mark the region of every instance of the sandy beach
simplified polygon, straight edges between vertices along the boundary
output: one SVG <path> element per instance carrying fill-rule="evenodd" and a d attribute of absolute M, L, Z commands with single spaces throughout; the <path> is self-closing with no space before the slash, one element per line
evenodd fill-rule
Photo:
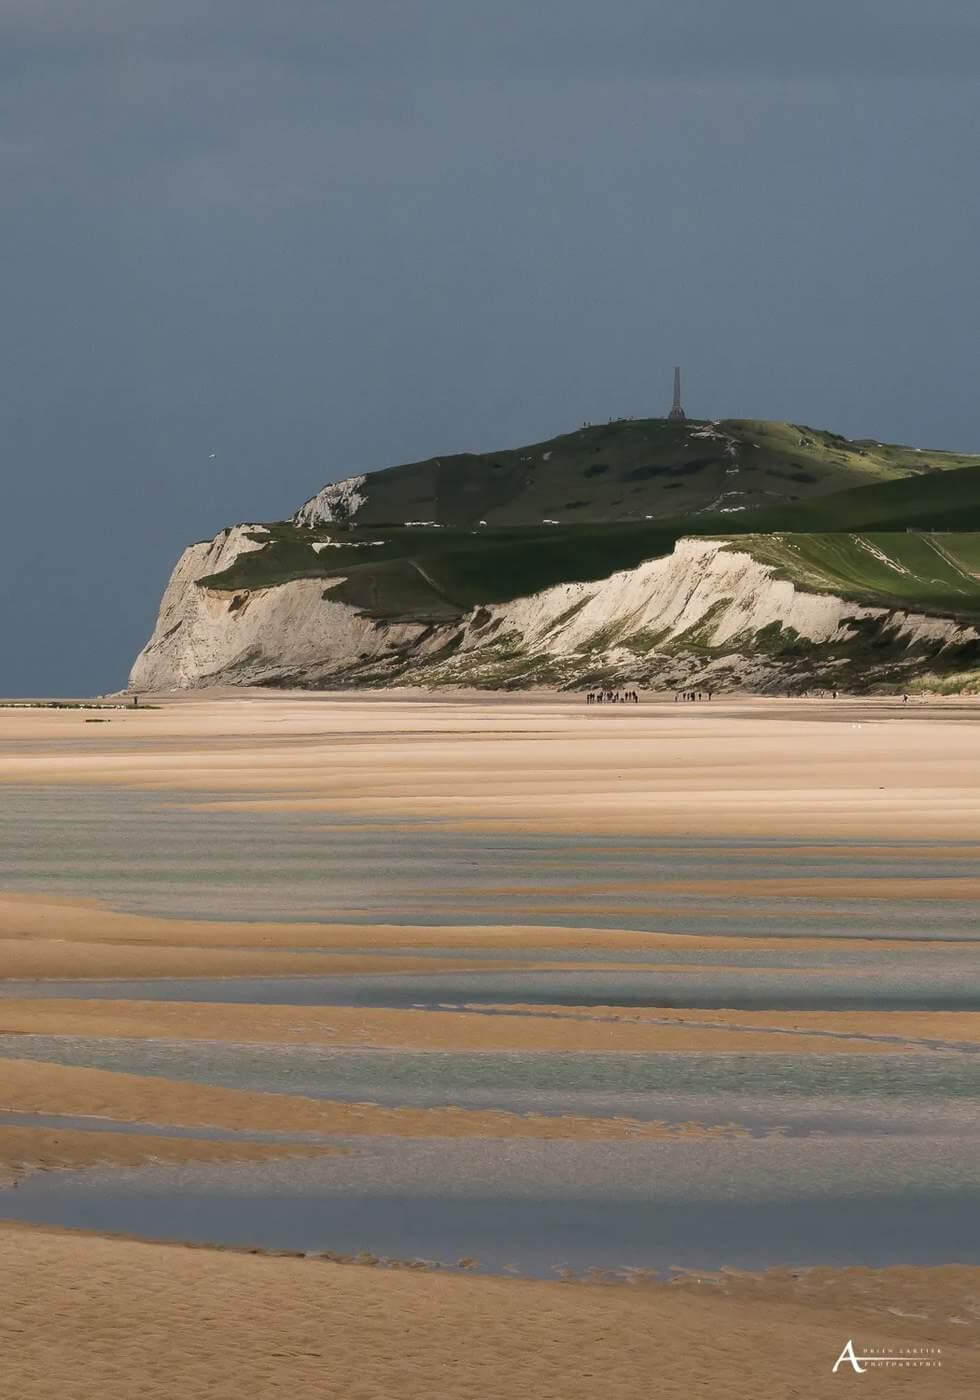
<path fill-rule="evenodd" d="M 796 1123 L 815 1163 L 860 1132 L 883 1132 L 892 1095 L 905 1117 L 888 1192 L 902 1187 L 902 1155 L 922 1132 L 969 1179 L 969 1057 L 980 1045 L 980 1010 L 963 993 L 977 977 L 974 908 L 980 895 L 980 701 L 720 700 L 693 708 L 655 699 L 620 711 L 571 696 L 226 693 L 147 697 L 138 709 L 95 711 L 0 708 L 0 792 L 44 837 L 0 882 L 0 1187 L 98 1172 L 253 1167 L 346 1152 L 350 1140 L 526 1152 L 637 1144 L 692 1153 L 755 1150 Z M 880 1392 L 956 1398 L 976 1393 L 980 1268 L 944 1255 L 934 1267 L 817 1267 L 676 1271 L 672 1280 L 550 1282 L 415 1268 L 350 1267 L 318 1257 L 156 1243 L 54 1227 L 1 1222 L 3 1382 L 26 1400 L 312 1396 L 381 1400 L 660 1395 L 819 1396 L 850 1381 L 830 1371 L 848 1337 L 871 1349 L 917 1348 L 943 1364 L 872 1371 L 859 1382 Z M 615 1083 L 590 1106 L 561 1086 L 575 1055 L 604 1086 L 603 1060 L 679 1077 L 642 1119 L 621 1106 Z M 449 1085 L 420 1100 L 375 1076 L 387 1098 L 328 1088 L 347 1060 L 365 1075 L 373 1057 Z M 305 1052 L 328 1053 L 314 1090 L 249 1087 L 250 1053 L 272 1066 Z M 126 1068 L 139 1049 L 199 1066 L 212 1053 L 243 1059 L 241 1088 L 183 1071 Z M 473 1089 L 503 1074 L 546 1077 L 532 1107 Z M 277 987 L 318 980 L 338 998 L 290 1001 Z M 507 993 L 470 1000 L 488 976 Z M 770 1063 L 782 1098 L 763 1093 Z"/>
<path fill-rule="evenodd" d="M 87 725 L 81 710 L 0 709 L 0 782 L 115 784 L 237 794 L 247 808 L 333 812 L 388 821 L 421 816 L 494 829 L 499 823 L 559 831 L 783 834 L 788 828 L 799 836 L 850 833 L 867 838 L 917 835 L 926 824 L 933 838 L 980 838 L 980 760 L 975 739 L 980 701 L 961 698 L 905 705 L 893 700 L 723 700 L 692 708 L 652 699 L 637 707 L 586 707 L 582 696 L 432 696 L 397 691 L 371 695 L 217 694 L 148 698 L 143 709 L 110 712 L 104 725 Z"/>
<path fill-rule="evenodd" d="M 608 1396 L 627 1398 L 650 1392 L 673 1397 L 728 1395 L 776 1400 L 836 1394 L 851 1377 L 831 1374 L 831 1368 L 851 1334 L 883 1349 L 888 1344 L 940 1348 L 942 1368 L 871 1372 L 862 1383 L 876 1393 L 937 1397 L 972 1394 L 978 1371 L 961 1321 L 976 1317 L 975 1274 L 967 1270 L 868 1272 L 764 1280 L 726 1276 L 669 1287 L 525 1282 L 344 1266 L 318 1260 L 265 1257 L 0 1226 L 0 1251 L 8 1305 L 0 1316 L 5 1382 L 13 1395 L 49 1400 L 71 1396 L 131 1400 L 132 1395 L 214 1397 L 331 1396 L 362 1399 L 491 1396 L 498 1400 Z"/>

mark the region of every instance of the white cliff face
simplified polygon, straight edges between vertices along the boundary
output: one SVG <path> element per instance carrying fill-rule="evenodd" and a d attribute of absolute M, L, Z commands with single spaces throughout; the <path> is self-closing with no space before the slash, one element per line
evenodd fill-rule
<path fill-rule="evenodd" d="M 262 535 L 264 526 L 237 525 L 221 532 L 211 540 L 197 543 L 185 549 L 175 566 L 162 598 L 156 625 L 150 639 L 134 663 L 130 677 L 130 688 L 141 689 L 171 688 L 199 684 L 200 661 L 206 649 L 207 616 L 206 597 L 201 599 L 202 608 L 197 608 L 195 580 L 225 570 L 242 554 L 262 547 L 262 541 L 250 539 L 249 534 Z"/>
<path fill-rule="evenodd" d="M 553 659 L 562 681 L 574 680 L 577 672 L 610 665 L 626 676 L 651 675 L 651 661 L 666 682 L 686 673 L 707 676 L 721 668 L 733 669 L 745 681 L 764 681 L 769 664 L 758 634 L 779 631 L 812 644 L 845 644 L 858 638 L 863 622 L 893 629 L 896 642 L 939 649 L 980 640 L 980 631 L 954 620 L 859 604 L 836 595 L 803 590 L 745 551 L 724 540 L 681 539 L 672 554 L 598 581 L 566 584 L 483 610 L 479 630 L 470 623 L 464 643 L 449 665 L 462 671 L 468 652 L 476 656 L 496 639 L 519 637 L 528 656 Z M 683 657 L 688 653 L 679 671 L 670 659 Z"/>
<path fill-rule="evenodd" d="M 227 568 L 243 550 L 262 547 L 247 536 L 256 527 L 237 527 L 184 552 L 166 589 L 154 634 L 134 665 L 129 685 L 142 690 L 222 684 L 351 684 L 398 679 L 421 684 L 519 684 L 525 675 L 528 683 L 572 684 L 598 669 L 666 687 L 726 673 L 729 683 L 764 686 L 780 673 L 758 636 L 783 630 L 812 644 L 848 643 L 864 625 L 887 626 L 901 642 L 939 648 L 977 641 L 980 632 L 952 620 L 859 605 L 834 595 L 807 591 L 778 576 L 772 567 L 725 540 L 681 539 L 671 555 L 593 582 L 563 584 L 508 603 L 477 608 L 457 621 L 434 625 L 377 620 L 330 598 L 328 590 L 340 580 L 302 579 L 254 591 L 201 588 L 196 580 Z"/>
<path fill-rule="evenodd" d="M 352 521 L 366 502 L 367 497 L 363 490 L 366 480 L 366 475 L 357 475 L 328 485 L 306 502 L 294 515 L 293 524 L 300 526 L 314 527 L 323 524 Z"/>
<path fill-rule="evenodd" d="M 862 607 L 836 596 L 798 590 L 792 582 L 778 578 L 771 567 L 719 540 L 681 539 L 672 554 L 598 581 L 563 585 L 489 609 L 496 621 L 523 634 L 532 649 L 539 645 L 555 655 L 588 650 L 595 638 L 614 634 L 620 644 L 641 633 L 655 633 L 664 645 L 697 628 L 704 628 L 702 643 L 717 648 L 776 624 L 814 642 L 834 641 L 848 634 L 845 619 L 885 616 L 885 610 Z"/>
<path fill-rule="evenodd" d="M 206 542 L 189 547 L 179 559 L 165 591 L 155 631 L 132 667 L 129 684 L 134 690 L 161 690 L 221 684 L 302 683 L 318 666 L 329 672 L 341 663 L 390 653 L 394 647 L 414 643 L 425 628 L 420 624 L 385 624 L 359 615 L 354 609 L 323 597 L 326 586 L 339 580 L 300 580 L 269 589 L 220 591 L 199 587 L 197 580 L 228 569 L 240 554 L 263 546 L 247 537 L 257 527 L 237 526 Z"/>

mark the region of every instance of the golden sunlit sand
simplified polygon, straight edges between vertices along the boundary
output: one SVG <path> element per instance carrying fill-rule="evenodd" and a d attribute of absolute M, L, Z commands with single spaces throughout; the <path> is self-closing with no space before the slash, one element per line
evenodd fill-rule
<path fill-rule="evenodd" d="M 157 709 L 114 711 L 105 725 L 86 726 L 81 711 L 0 709 L 0 782 L 116 784 L 238 794 L 240 803 L 395 820 L 419 815 L 492 828 L 499 822 L 552 831 L 794 835 L 918 836 L 926 827 L 933 839 L 980 838 L 980 753 L 975 739 L 980 701 L 961 698 L 906 706 L 887 700 L 718 700 L 695 708 L 651 700 L 637 707 L 586 707 L 582 696 L 429 696 L 410 693 L 274 695 L 222 693 L 161 698 Z"/>
<path fill-rule="evenodd" d="M 973 1395 L 980 1380 L 973 1340 L 979 1311 L 976 1269 L 814 1271 L 809 1275 L 687 1277 L 671 1285 L 538 1282 L 340 1265 L 313 1258 L 282 1258 L 0 1225 L 0 1255 L 5 1301 L 0 1317 L 3 1382 L 11 1396 L 32 1400 L 171 1400 L 206 1396 L 221 1400 L 267 1400 L 271 1397 L 335 1397 L 339 1400 L 544 1400 L 733 1397 L 737 1400 L 816 1400 L 855 1385 L 871 1393 L 945 1400 Z M 940 1348 L 942 1368 L 831 1375 L 831 1369 L 850 1337 L 868 1346 Z"/>
<path fill-rule="evenodd" d="M 238 1132 L 285 1131 L 340 1135 L 395 1136 L 405 1138 L 456 1138 L 595 1139 L 610 1140 L 728 1135 L 737 1128 L 691 1124 L 679 1125 L 575 1115 L 520 1114 L 496 1110 L 469 1110 L 451 1106 L 429 1108 L 389 1107 L 371 1103 L 346 1103 L 291 1095 L 255 1092 L 109 1071 L 31 1061 L 4 1060 L 0 1108 L 22 1114 L 87 1116 L 121 1123 L 214 1127 Z M 145 1156 L 153 1144 L 150 1139 L 142 1139 Z M 172 1159 L 180 1158 L 180 1144 L 175 1142 Z M 0 1164 L 4 1162 L 2 1131 L 0 1127 Z M 11 1139 L 20 1152 L 23 1139 Z M 224 1144 L 230 1158 L 234 1144 Z M 192 1142 L 187 1157 L 195 1154 Z M 62 1165 L 71 1165 L 70 1154 Z"/>
<path fill-rule="evenodd" d="M 917 956 L 953 973 L 972 956 L 969 945 L 920 939 L 792 936 L 759 937 L 579 927 L 583 895 L 592 913 L 621 920 L 625 892 L 634 914 L 654 918 L 679 896 L 707 928 L 725 902 L 746 896 L 777 912 L 796 899 L 902 899 L 925 912 L 944 899 L 968 902 L 980 894 L 971 866 L 980 836 L 980 701 L 718 700 L 694 708 L 652 699 L 637 707 L 587 708 L 579 696 L 217 693 L 154 698 L 145 708 L 108 711 L 92 726 L 80 710 L 0 709 L 0 788 L 152 790 L 170 810 L 296 812 L 399 833 L 424 818 L 428 832 L 563 833 L 581 841 L 651 835 L 757 838 L 760 861 L 781 838 L 851 841 L 853 854 L 875 861 L 876 875 L 604 882 L 601 876 L 546 902 L 526 879 L 474 889 L 487 923 L 361 921 L 339 906 L 325 921 L 166 916 L 97 899 L 98 883 L 0 892 L 0 971 L 5 979 L 422 975 L 487 969 L 478 954 L 495 949 L 494 972 L 582 969 L 569 958 L 586 949 L 603 972 L 640 970 L 643 950 L 669 953 L 659 972 L 730 973 L 748 951 L 762 974 L 770 957 L 810 952 L 833 972 L 837 951 L 867 958 Z M 977 1393 L 980 1269 L 845 1269 L 681 1277 L 672 1284 L 551 1283 L 372 1268 L 0 1224 L 0 1394 L 27 1400 L 201 1400 L 335 1397 L 339 1400 L 566 1400 L 570 1397 L 818 1397 L 846 1386 L 953 1400 Z M 980 1014 L 968 1011 L 783 1011 L 501 1003 L 499 1011 L 26 997 L 10 981 L 0 1004 L 0 1034 L 450 1052 L 775 1055 L 930 1056 L 930 1043 L 980 1046 Z M 743 1124 L 645 1122 L 613 1117 L 340 1102 L 12 1058 L 0 1061 L 0 1112 L 66 1117 L 65 1126 L 0 1123 L 1 1179 L 72 1168 L 265 1160 L 330 1151 L 326 1142 L 260 1142 L 248 1135 L 265 1132 L 399 1139 L 651 1140 L 743 1137 Z M 830 1376 L 849 1336 L 868 1346 L 942 1348 L 943 1368 Z M 962 871 L 942 878 L 908 876 L 902 842 L 926 838 Z M 841 969 L 850 985 L 874 978 L 874 962 Z M 97 1119 L 113 1131 L 85 1131 L 66 1119 Z M 194 1129 L 238 1134 L 232 1141 L 193 1137 Z M 804 983 L 806 965 L 781 970 Z"/>
<path fill-rule="evenodd" d="M 0 1033 L 218 1040 L 249 1044 L 280 1044 L 448 1051 L 491 1051 L 496 1050 L 649 1053 L 656 1051 L 814 1053 L 883 1053 L 914 1050 L 918 1036 L 971 1041 L 980 1039 L 978 1016 L 972 1013 L 875 1013 L 866 1026 L 861 1015 L 833 1013 L 716 1013 L 696 1011 L 645 1013 L 621 1008 L 589 1008 L 528 1006 L 509 1016 L 464 1011 L 412 1010 L 367 1007 L 248 1005 L 195 1002 L 2 998 L 0 1002 Z M 895 1045 L 858 1038 L 869 1030 L 897 1037 Z M 806 1034 L 808 1030 L 838 1031 L 853 1038 L 840 1040 Z M 721 1019 L 745 1030 L 710 1024 Z"/>
<path fill-rule="evenodd" d="M 630 951 L 671 950 L 680 964 L 692 950 L 714 950 L 722 964 L 725 953 L 739 948 L 769 952 L 826 949 L 826 943 L 813 937 L 764 937 L 685 934 L 524 923 L 465 925 L 439 923 L 430 927 L 392 923 L 282 922 L 166 917 L 113 909 L 101 901 L 79 896 L 0 892 L 0 944 L 12 952 L 18 943 L 24 956 L 29 949 L 44 947 L 54 960 L 60 951 L 67 965 L 76 952 L 72 945 L 89 945 L 98 950 L 140 948 L 278 953 L 299 948 L 301 956 L 316 957 L 316 950 L 329 950 L 334 956 L 357 948 L 356 958 L 368 958 L 373 949 L 397 949 L 407 956 L 422 947 L 446 948 L 463 959 L 468 953 L 487 949 L 516 951 L 532 948 L 601 950 L 620 954 L 626 962 Z M 931 956 L 952 960 L 970 951 L 952 942 L 872 939 L 855 936 L 836 940 L 841 948 L 928 950 Z"/>

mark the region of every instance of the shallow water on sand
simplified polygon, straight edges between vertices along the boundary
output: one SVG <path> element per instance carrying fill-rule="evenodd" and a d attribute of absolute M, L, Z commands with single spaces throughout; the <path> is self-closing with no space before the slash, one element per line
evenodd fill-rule
<path fill-rule="evenodd" d="M 355 1139 L 353 1156 L 261 1164 L 40 1174 L 0 1194 L 0 1216 L 166 1237 L 259 1246 L 454 1259 L 473 1254 L 485 1268 L 546 1274 L 559 1267 L 647 1268 L 980 1261 L 980 1241 L 964 1228 L 980 1199 L 980 1054 L 958 1053 L 956 1040 L 923 1053 L 784 1055 L 774 1032 L 772 1054 L 469 1054 L 0 1035 L 0 1084 L 4 1056 L 343 1101 L 630 1118 L 742 1128 L 744 1135 L 649 1141 Z M 482 959 L 479 971 L 320 977 L 224 978 L 0 983 L 0 996 L 392 1007 L 472 1007 L 471 1015 L 493 1015 L 489 1004 L 693 1008 L 767 1009 L 980 1010 L 980 937 L 975 904 L 954 881 L 980 876 L 980 850 L 967 842 L 580 837 L 447 831 L 424 821 L 389 826 L 299 813 L 202 810 L 207 794 L 74 788 L 4 789 L 0 813 L 0 889 L 99 898 L 111 908 L 199 919 L 406 925 L 417 929 L 422 953 Z M 604 950 L 601 929 L 820 939 L 811 947 Z M 540 926 L 539 948 L 443 950 L 439 925 Z M 550 928 L 598 929 L 587 949 L 549 948 Z M 508 971 L 493 965 L 497 959 L 574 961 L 573 972 Z M 930 947 L 841 944 L 854 937 L 931 942 Z M 771 892 L 776 877 L 808 880 L 805 896 Z M 49 1127 L 119 1128 L 54 1114 Z M 602 960 L 643 965 L 629 972 L 601 966 Z M 138 1132 L 209 1133 L 140 1125 Z M 941 882 L 916 899 L 914 881 Z"/>
<path fill-rule="evenodd" d="M 218 1042 L 0 1035 L 0 1055 L 264 1092 L 274 1092 L 350 1102 L 425 1107 L 452 1105 L 471 1109 L 631 1118 L 671 1123 L 734 1124 L 753 1132 L 972 1135 L 980 1138 L 980 1060 L 969 1054 L 812 1055 L 683 1053 L 625 1054 L 347 1050 L 310 1046 L 243 1045 Z"/>
<path fill-rule="evenodd" d="M 0 888 L 96 896 L 119 908 L 185 917 L 409 923 L 419 925 L 521 923 L 682 932 L 980 940 L 974 902 L 957 896 L 927 900 L 890 897 L 888 879 L 956 878 L 980 875 L 980 851 L 972 843 L 820 841 L 799 839 L 622 838 L 448 832 L 423 821 L 386 826 L 293 812 L 202 810 L 207 793 L 147 792 L 108 788 L 6 787 L 0 811 Z M 765 896 L 751 884 L 775 877 L 867 880 L 867 889 L 853 895 Z M 746 882 L 742 888 L 703 893 L 696 883 L 716 879 Z M 659 887 L 673 881 L 694 881 L 694 889 L 677 892 Z"/>
<path fill-rule="evenodd" d="M 419 1256 L 451 1265 L 462 1256 L 476 1257 L 482 1269 L 546 1275 L 560 1269 L 697 1268 L 960 1262 L 980 1262 L 980 1240 L 962 1228 L 980 1184 L 976 1155 L 953 1143 L 855 1138 L 831 1143 L 786 1139 L 601 1144 L 348 1140 L 353 1156 L 234 1167 L 151 1168 L 44 1175 L 27 1180 L 17 1191 L 0 1191 L 0 1216 L 44 1223 L 255 1247 L 373 1253 L 396 1258 Z"/>
<path fill-rule="evenodd" d="M 246 1133 L 213 1127 L 134 1123 L 119 1119 L 86 1115 L 23 1113 L 0 1110 L 0 1127 L 26 1127 L 101 1133 L 123 1133 L 130 1135 L 212 1141 L 239 1141 L 280 1143 L 307 1142 L 320 1143 L 325 1141 L 323 1134 L 257 1130 Z"/>
<path fill-rule="evenodd" d="M 586 971 L 377 974 L 336 977 L 217 978 L 6 982 L 0 985 L 0 996 L 85 998 L 280 1005 L 337 1005 L 388 1008 L 443 1008 L 515 1003 L 577 1007 L 603 1005 L 638 1008 L 686 1008 L 746 1010 L 980 1010 L 980 970 L 919 969 L 872 975 L 814 973 L 804 978 L 792 973 L 706 969 L 704 973 Z"/>

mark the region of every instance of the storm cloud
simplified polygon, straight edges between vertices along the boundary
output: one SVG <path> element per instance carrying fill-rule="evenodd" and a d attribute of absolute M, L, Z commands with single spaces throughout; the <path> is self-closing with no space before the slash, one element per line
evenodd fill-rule
<path fill-rule="evenodd" d="M 433 453 L 516 444 L 619 413 L 662 413 L 675 360 L 685 365 L 690 413 L 793 418 L 852 434 L 980 451 L 977 391 L 980 16 L 974 3 L 871 0 L 816 5 L 787 0 L 604 0 L 500 0 L 492 6 L 436 0 L 221 0 L 204 6 L 179 0 L 5 0 L 0 9 L 0 262 L 3 297 L 2 691 L 68 693 L 117 687 L 149 628 L 163 581 L 181 546 L 234 520 L 282 517 L 326 480 Z"/>

